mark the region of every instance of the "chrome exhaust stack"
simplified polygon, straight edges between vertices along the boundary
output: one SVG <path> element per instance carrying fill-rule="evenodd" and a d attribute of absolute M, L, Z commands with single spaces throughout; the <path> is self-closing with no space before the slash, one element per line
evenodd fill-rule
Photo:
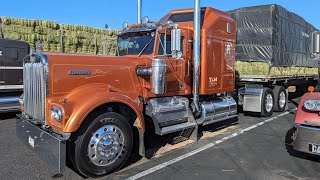
<path fill-rule="evenodd" d="M 137 20 L 138 24 L 141 24 L 142 16 L 142 0 L 138 0 L 137 3 Z"/>
<path fill-rule="evenodd" d="M 199 102 L 199 95 L 200 67 L 200 29 L 201 13 L 200 0 L 195 0 L 194 11 L 194 48 L 193 52 L 194 56 L 193 61 L 194 66 L 193 79 L 193 102 L 194 106 L 195 114 L 200 114 L 201 110 Z"/>

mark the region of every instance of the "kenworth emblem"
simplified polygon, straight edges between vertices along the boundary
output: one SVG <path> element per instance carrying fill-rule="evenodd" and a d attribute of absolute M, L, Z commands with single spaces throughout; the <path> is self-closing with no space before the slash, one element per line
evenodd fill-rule
<path fill-rule="evenodd" d="M 91 71 L 83 70 L 71 70 L 70 72 L 69 70 L 69 75 L 91 75 Z"/>

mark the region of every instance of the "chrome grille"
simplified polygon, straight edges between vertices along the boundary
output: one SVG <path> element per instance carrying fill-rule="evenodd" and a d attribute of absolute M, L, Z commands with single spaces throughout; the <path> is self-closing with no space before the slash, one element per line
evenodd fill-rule
<path fill-rule="evenodd" d="M 43 62 L 43 57 L 45 56 L 40 56 L 40 58 L 32 58 L 35 59 L 24 63 L 24 111 L 27 116 L 41 123 L 45 123 L 46 96 L 47 88 L 47 78 L 46 74 L 47 64 Z"/>

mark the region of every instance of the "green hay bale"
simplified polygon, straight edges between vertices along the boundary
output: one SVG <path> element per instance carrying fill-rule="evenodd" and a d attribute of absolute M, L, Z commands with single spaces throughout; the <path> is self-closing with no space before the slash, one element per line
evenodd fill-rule
<path fill-rule="evenodd" d="M 10 24 L 12 25 L 6 25 L 4 26 L 4 30 L 5 34 L 7 32 L 11 33 L 9 32 L 24 33 L 30 33 L 30 34 L 34 33 L 34 29 L 33 27 L 29 27 L 18 25 Z"/>
<path fill-rule="evenodd" d="M 50 21 L 38 20 L 30 20 L 26 19 L 5 17 L 0 17 L 4 25 L 4 32 L 5 38 L 21 40 L 28 42 L 33 48 L 36 43 L 46 42 L 43 50 L 49 51 L 60 52 L 63 48 L 67 52 L 89 53 L 94 54 L 96 53 L 101 54 L 103 53 L 103 43 L 104 39 L 108 39 L 108 54 L 114 53 L 116 48 L 116 44 L 114 40 L 111 41 L 110 38 L 115 38 L 118 32 L 114 30 L 106 30 L 99 28 L 95 28 L 87 26 L 77 25 L 62 24 L 60 25 L 55 22 Z M 64 30 L 63 31 L 63 37 L 64 43 L 65 44 L 61 45 L 61 34 L 60 29 Z M 95 43 L 97 47 L 95 49 Z"/>
<path fill-rule="evenodd" d="M 36 26 L 35 29 L 35 33 L 41 34 L 44 35 L 54 34 L 56 35 L 60 34 L 60 31 L 55 29 L 45 27 L 41 26 Z"/>
<path fill-rule="evenodd" d="M 280 76 L 296 76 L 313 75 L 317 75 L 318 73 L 318 68 L 300 67 L 271 67 L 269 73 L 269 67 L 268 63 L 260 62 L 252 62 L 236 61 L 235 65 L 237 72 L 241 75 L 256 75 L 271 76 L 275 77 Z"/>

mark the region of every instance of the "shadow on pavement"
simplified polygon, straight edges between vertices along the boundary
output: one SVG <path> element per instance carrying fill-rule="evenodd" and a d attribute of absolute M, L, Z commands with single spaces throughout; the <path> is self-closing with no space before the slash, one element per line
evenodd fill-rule
<path fill-rule="evenodd" d="M 180 132 L 175 133 L 162 136 L 158 135 L 153 132 L 146 132 L 145 138 L 146 150 L 146 158 L 152 158 L 157 152 L 160 149 L 168 144 L 172 145 L 176 144 L 174 139 L 180 136 Z M 228 127 L 238 124 L 238 120 L 237 118 L 233 118 L 233 119 L 226 120 L 211 124 L 212 125 L 200 126 L 199 125 L 198 134 L 199 139 L 203 136 L 204 132 L 215 132 Z M 184 141 L 177 143 L 178 144 L 182 142 Z"/>
<path fill-rule="evenodd" d="M 9 113 L 0 113 L 0 120 L 5 120 L 15 118 L 16 114 L 20 113 L 18 112 L 13 112 Z"/>

